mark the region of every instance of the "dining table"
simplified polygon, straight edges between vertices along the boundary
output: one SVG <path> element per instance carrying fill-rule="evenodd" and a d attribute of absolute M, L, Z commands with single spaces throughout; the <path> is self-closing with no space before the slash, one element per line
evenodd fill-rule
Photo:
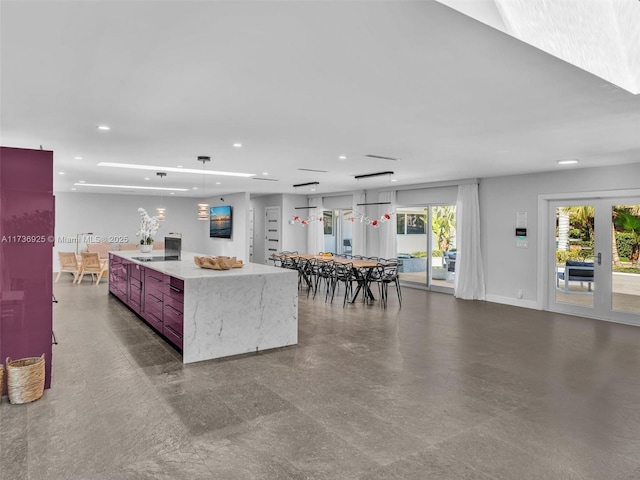
<path fill-rule="evenodd" d="M 317 262 L 332 262 L 342 264 L 352 264 L 355 272 L 358 277 L 358 285 L 352 296 L 350 303 L 354 303 L 360 291 L 364 288 L 365 301 L 368 300 L 375 301 L 376 299 L 370 289 L 370 283 L 373 271 L 380 265 L 385 263 L 373 260 L 350 258 L 317 254 L 306 254 L 302 253 L 290 254 L 286 254 L 272 254 L 271 259 L 275 261 L 289 258 L 297 260 L 301 259 L 310 260 L 314 260 Z M 305 272 L 302 272 L 306 283 L 310 286 L 310 281 L 306 276 Z"/>

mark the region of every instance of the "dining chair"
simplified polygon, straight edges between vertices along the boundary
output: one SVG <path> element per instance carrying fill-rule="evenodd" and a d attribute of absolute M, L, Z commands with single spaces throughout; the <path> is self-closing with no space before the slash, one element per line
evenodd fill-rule
<path fill-rule="evenodd" d="M 92 253 L 82 252 L 82 258 L 81 271 L 77 282 L 79 285 L 86 273 L 90 273 L 94 279 L 97 274 L 95 285 L 97 285 L 104 274 L 107 270 L 107 259 L 101 259 L 97 253 Z"/>
<path fill-rule="evenodd" d="M 340 283 L 344 283 L 345 287 L 345 293 L 343 301 L 343 307 L 345 307 L 353 291 L 353 282 L 357 280 L 354 273 L 353 264 L 351 263 L 336 263 L 334 269 L 331 290 L 331 304 L 333 301 L 336 289 L 336 288 Z"/>
<path fill-rule="evenodd" d="M 324 282 L 325 294 L 325 302 L 328 300 L 330 291 L 332 285 L 334 274 L 335 267 L 335 263 L 332 259 L 327 261 L 323 261 L 317 262 L 317 266 L 313 298 L 315 299 L 320 283 Z"/>
<path fill-rule="evenodd" d="M 307 292 L 307 296 L 309 296 L 309 292 L 313 289 L 314 267 L 315 259 L 305 259 L 301 258 L 297 264 L 298 276 L 298 288 L 301 289 L 306 285 L 308 289 Z"/>
<path fill-rule="evenodd" d="M 58 252 L 59 261 L 60 265 L 60 269 L 56 277 L 55 282 L 59 282 L 58 281 L 60 277 L 63 272 L 68 272 L 74 274 L 73 284 L 77 280 L 81 270 L 81 264 L 78 260 L 77 255 L 73 252 Z"/>
<path fill-rule="evenodd" d="M 402 297 L 398 274 L 398 264 L 390 263 L 382 264 L 382 263 L 377 266 L 376 271 L 371 280 L 373 282 L 377 282 L 380 298 L 380 307 L 387 308 L 388 292 L 388 286 L 392 283 L 394 283 L 397 294 L 400 307 L 402 303 Z"/>

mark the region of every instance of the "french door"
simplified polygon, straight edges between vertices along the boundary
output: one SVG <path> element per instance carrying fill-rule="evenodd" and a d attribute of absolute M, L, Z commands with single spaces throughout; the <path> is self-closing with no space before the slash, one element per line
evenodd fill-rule
<path fill-rule="evenodd" d="M 548 240 L 547 286 L 548 310 L 631 324 L 640 325 L 640 264 L 638 257 L 640 246 L 640 197 L 612 197 L 600 198 L 548 201 L 548 230 L 550 234 Z"/>

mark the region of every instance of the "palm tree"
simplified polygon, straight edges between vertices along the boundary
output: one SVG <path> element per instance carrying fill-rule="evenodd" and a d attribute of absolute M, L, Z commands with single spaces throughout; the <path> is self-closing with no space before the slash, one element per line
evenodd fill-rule
<path fill-rule="evenodd" d="M 445 206 L 438 206 L 433 208 L 432 225 L 432 230 L 437 239 L 438 249 L 443 252 L 449 251 L 454 235 L 456 227 L 455 216 L 455 206 L 447 205 Z"/>
<path fill-rule="evenodd" d="M 640 255 L 640 217 L 637 216 L 627 211 L 621 211 L 617 213 L 616 224 L 621 230 L 632 233 L 634 237 L 631 256 L 630 261 L 631 259 L 632 266 L 636 266 Z"/>

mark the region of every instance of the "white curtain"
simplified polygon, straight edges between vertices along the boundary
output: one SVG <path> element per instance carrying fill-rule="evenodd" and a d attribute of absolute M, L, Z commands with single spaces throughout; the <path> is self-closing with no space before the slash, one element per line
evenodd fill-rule
<path fill-rule="evenodd" d="M 478 190 L 478 184 L 467 184 L 458 186 L 458 192 L 456 214 L 456 244 L 457 250 L 455 270 L 455 297 L 463 299 L 470 299 L 485 300 L 485 285 L 480 243 L 480 222 Z"/>
<path fill-rule="evenodd" d="M 394 258 L 397 254 L 397 238 L 396 219 L 393 214 L 391 220 L 380 223 L 378 228 L 379 234 L 379 251 L 378 256 L 385 259 Z M 385 213 L 394 213 L 396 206 L 396 191 L 384 191 L 379 193 L 378 202 L 390 202 L 390 205 L 379 205 L 379 213 L 378 220 L 381 221 Z"/>
<path fill-rule="evenodd" d="M 353 194 L 352 206 L 353 214 L 357 218 L 353 223 L 352 236 L 353 234 L 352 250 L 352 254 L 366 256 L 366 226 L 364 222 L 361 222 L 361 219 L 356 216 L 357 211 L 363 214 L 365 214 L 365 206 L 357 206 L 357 204 L 361 204 L 366 202 L 366 197 L 364 191 L 361 191 Z"/>
<path fill-rule="evenodd" d="M 308 244 L 307 242 L 308 253 L 315 254 L 324 251 L 324 231 L 323 222 L 316 220 L 311 220 L 307 226 Z M 309 197 L 309 206 L 311 207 L 315 206 L 317 208 L 309 208 L 309 217 L 322 218 L 323 214 L 323 201 L 322 197 Z"/>

